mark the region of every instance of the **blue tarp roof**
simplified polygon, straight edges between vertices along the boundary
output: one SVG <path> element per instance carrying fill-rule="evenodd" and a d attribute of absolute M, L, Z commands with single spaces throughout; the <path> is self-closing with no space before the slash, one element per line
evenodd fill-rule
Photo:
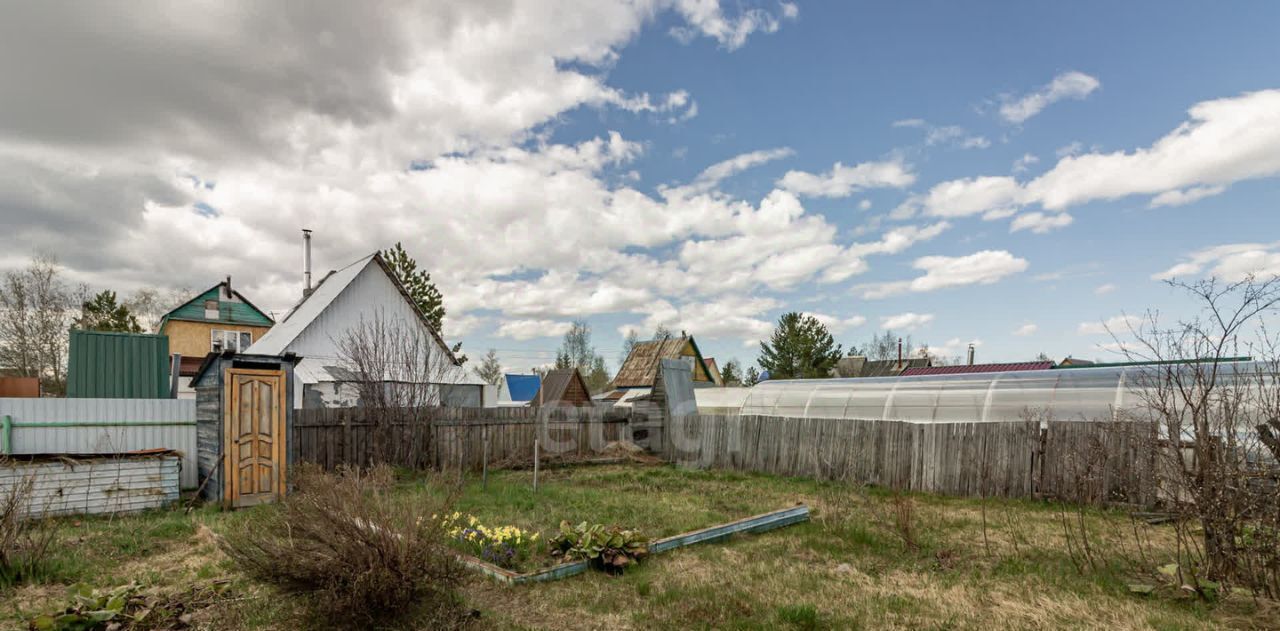
<path fill-rule="evenodd" d="M 540 385 L 540 378 L 536 375 L 506 374 L 505 377 L 508 390 L 512 401 L 530 401 L 536 396 Z"/>

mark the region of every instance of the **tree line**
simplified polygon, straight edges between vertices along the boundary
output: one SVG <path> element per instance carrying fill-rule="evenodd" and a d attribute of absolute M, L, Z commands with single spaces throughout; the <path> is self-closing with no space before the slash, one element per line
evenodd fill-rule
<path fill-rule="evenodd" d="M 65 394 L 69 336 L 70 329 L 139 333 L 155 331 L 163 315 L 189 298 L 191 290 L 183 289 L 166 293 L 154 288 L 142 288 L 122 300 L 115 291 L 105 289 L 94 293 L 87 284 L 73 284 L 66 279 L 62 268 L 54 256 L 38 254 L 23 268 L 6 272 L 0 284 L 0 375 L 40 378 L 42 392 L 57 396 Z"/>

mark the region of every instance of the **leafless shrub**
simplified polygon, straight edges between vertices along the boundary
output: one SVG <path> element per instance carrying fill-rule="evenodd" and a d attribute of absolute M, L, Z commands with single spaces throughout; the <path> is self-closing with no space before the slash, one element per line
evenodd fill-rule
<path fill-rule="evenodd" d="M 359 406 L 365 409 L 365 419 L 373 425 L 371 455 L 374 463 L 388 463 L 415 468 L 424 468 L 430 465 L 431 447 L 430 423 L 443 403 L 447 388 L 465 375 L 442 342 L 417 321 L 394 318 L 379 309 L 371 319 L 363 319 L 338 339 L 339 357 L 349 379 L 347 386 L 353 389 Z"/>
<path fill-rule="evenodd" d="M 57 536 L 58 528 L 55 522 L 31 514 L 30 503 L 34 501 L 33 492 L 35 477 L 33 473 L 23 477 L 0 495 L 0 585 L 23 582 L 36 577 L 48 556 L 51 547 Z M 0 466 L 6 464 L 0 459 Z"/>
<path fill-rule="evenodd" d="M 219 544 L 245 573 L 292 595 L 301 596 L 312 611 L 326 621 L 339 621 L 351 627 L 409 622 L 433 628 L 457 625 L 462 610 L 454 589 L 462 579 L 463 569 L 447 546 L 447 535 L 435 515 L 443 515 L 452 503 L 448 498 L 431 505 L 398 501 L 392 496 L 393 471 L 384 465 L 365 470 L 345 469 L 335 474 L 324 474 L 317 466 L 303 465 L 292 474 L 297 489 L 277 507 L 268 507 L 227 534 Z"/>
<path fill-rule="evenodd" d="M 1280 524 L 1280 480 L 1271 421 L 1280 418 L 1280 391 L 1277 387 L 1280 364 L 1280 338 L 1268 332 L 1264 317 L 1280 306 L 1280 276 L 1264 280 L 1248 277 L 1232 283 L 1211 279 L 1190 283 L 1171 281 L 1170 285 L 1189 294 L 1203 309 L 1199 315 L 1164 327 L 1154 311 L 1130 328 L 1125 339 L 1115 336 L 1128 360 L 1160 363 L 1135 371 L 1130 387 L 1142 404 L 1136 419 L 1155 423 L 1160 430 L 1151 437 L 1148 449 L 1156 455 L 1156 480 L 1160 497 L 1173 517 L 1178 546 L 1177 580 L 1209 600 L 1223 587 L 1240 586 L 1270 597 L 1280 597 L 1280 548 L 1276 547 Z M 1220 359 L 1248 354 L 1259 360 L 1249 364 L 1227 363 Z"/>
<path fill-rule="evenodd" d="M 912 498 L 902 493 L 894 493 L 891 499 L 892 521 L 895 533 L 900 537 L 905 547 L 914 551 L 919 547 L 916 524 L 916 512 L 914 502 Z"/>

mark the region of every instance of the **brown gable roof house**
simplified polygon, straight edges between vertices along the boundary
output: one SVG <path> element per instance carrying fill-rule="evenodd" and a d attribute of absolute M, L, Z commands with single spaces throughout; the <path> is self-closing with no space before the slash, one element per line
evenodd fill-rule
<path fill-rule="evenodd" d="M 580 372 L 576 368 L 551 370 L 543 377 L 539 393 L 533 397 L 528 405 L 535 406 L 570 406 L 581 407 L 591 405 L 591 398 L 589 390 Z"/>

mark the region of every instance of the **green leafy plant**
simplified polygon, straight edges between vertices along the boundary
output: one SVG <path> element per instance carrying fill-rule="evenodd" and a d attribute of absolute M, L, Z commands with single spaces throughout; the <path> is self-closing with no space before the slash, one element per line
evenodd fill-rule
<path fill-rule="evenodd" d="M 629 530 L 614 526 L 607 527 L 600 524 L 588 525 L 585 521 L 573 527 L 566 521 L 561 521 L 559 534 L 551 541 L 551 554 L 560 558 L 585 560 L 595 567 L 611 573 L 616 573 L 647 556 L 649 540 L 637 530 Z"/>
<path fill-rule="evenodd" d="M 146 617 L 150 610 L 141 604 L 142 599 L 138 594 L 139 587 L 136 582 L 108 590 L 99 590 L 85 584 L 74 585 L 69 590 L 71 602 L 65 609 L 57 613 L 40 615 L 30 621 L 30 627 L 39 631 L 77 631 L 106 628 L 126 621 L 137 622 Z"/>

